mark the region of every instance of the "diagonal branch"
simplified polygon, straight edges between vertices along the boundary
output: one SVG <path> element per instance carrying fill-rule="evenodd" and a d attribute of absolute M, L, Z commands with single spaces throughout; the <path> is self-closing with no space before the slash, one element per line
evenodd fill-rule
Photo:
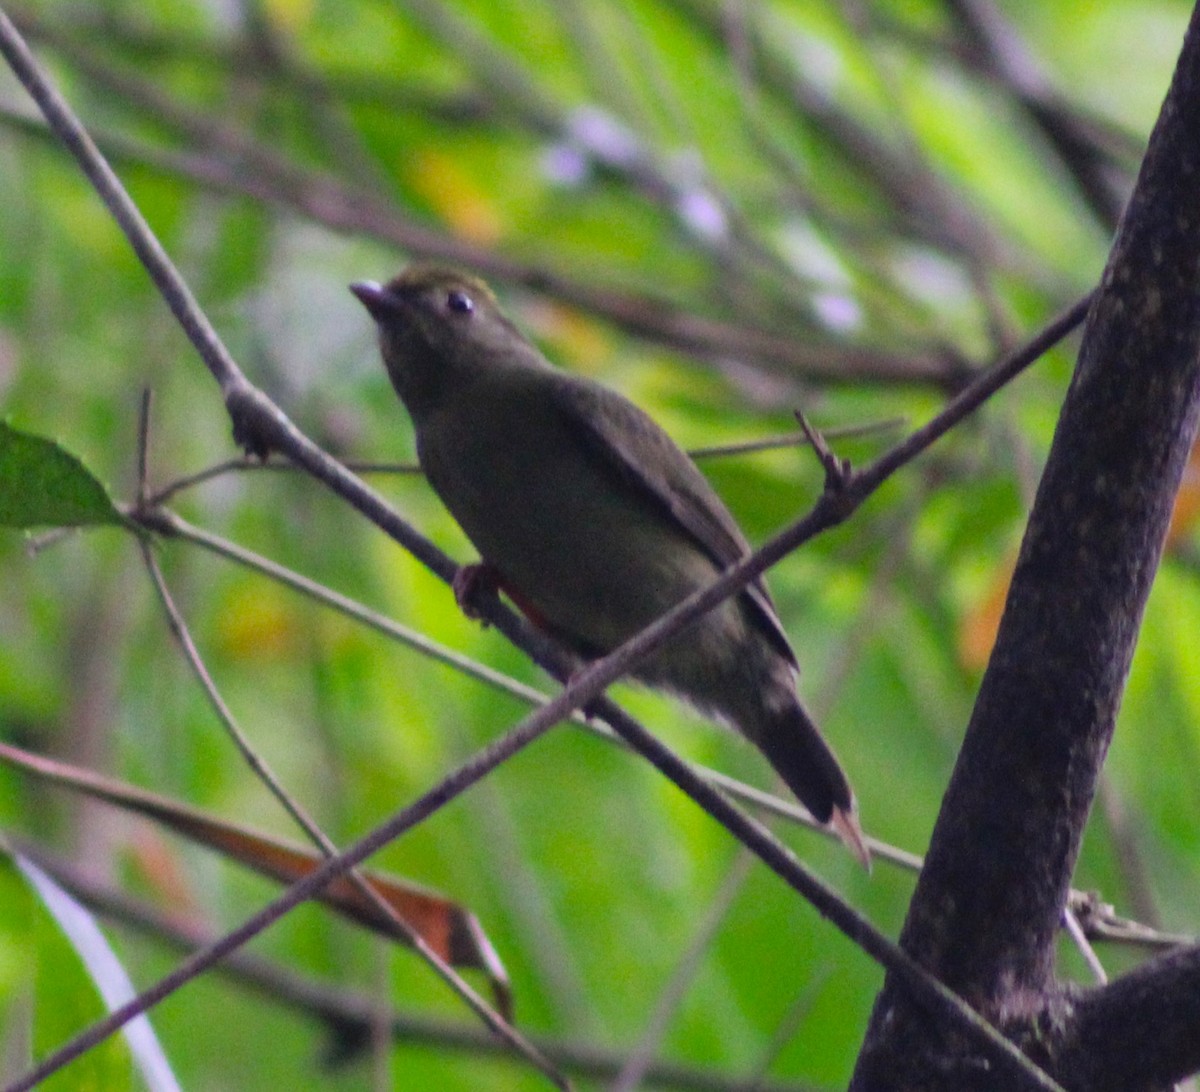
<path fill-rule="evenodd" d="M 1080 303 L 1032 342 L 954 398 L 943 413 L 865 471 L 847 478 L 837 490 L 826 490 L 812 511 L 705 589 L 692 596 L 612 654 L 575 673 L 564 691 L 447 781 L 294 886 L 252 919 L 177 969 L 132 1004 L 111 1014 L 59 1051 L 13 1087 L 22 1088 L 106 1036 L 142 1008 L 156 1002 L 234 949 L 309 895 L 441 805 L 447 795 L 462 792 L 497 764 L 587 702 L 626 740 L 736 836 L 835 925 L 904 982 L 923 1010 L 934 1013 L 987 1052 L 994 1065 L 1020 1087 L 1057 1088 L 1006 1040 L 807 869 L 760 824 L 749 818 L 636 722 L 599 694 L 633 665 L 812 536 L 848 517 L 886 478 L 915 457 L 1076 325 L 1083 311 Z M 260 454 L 279 449 L 373 520 L 446 580 L 453 577 L 454 563 L 414 531 L 377 496 L 298 431 L 281 410 L 245 379 L 192 299 L 176 270 L 65 102 L 50 88 L 10 22 L 0 13 L 0 48 L 104 197 L 163 291 L 221 386 L 238 437 Z M 505 633 L 560 679 L 576 667 L 557 647 L 496 603 L 484 613 Z"/>
<path fill-rule="evenodd" d="M 1200 1037 L 1195 1034 L 1200 1021 L 1200 946 L 1192 946 L 1150 961 L 1102 989 L 1092 990 L 1075 1000 L 1070 1010 L 1068 1035 L 1058 1050 L 1057 1066 L 1090 1092 L 1137 1092 L 1161 1089 L 1200 1071 Z"/>
<path fill-rule="evenodd" d="M 523 262 L 416 222 L 379 197 L 327 174 L 300 167 L 240 131 L 189 110 L 172 98 L 134 78 L 99 71 L 89 62 L 83 70 L 141 105 L 145 113 L 183 135 L 199 152 L 167 152 L 119 137 L 97 138 L 111 157 L 182 177 L 225 194 L 243 195 L 269 205 L 287 207 L 333 230 L 365 234 L 391 243 L 415 255 L 467 266 L 491 277 L 517 283 L 593 313 L 639 337 L 712 360 L 736 356 L 769 370 L 790 373 L 822 383 L 843 384 L 862 380 L 890 384 L 931 384 L 950 389 L 958 387 L 969 365 L 948 347 L 925 352 L 898 353 L 868 345 L 835 344 L 813 337 L 801 342 L 776 326 L 760 326 L 691 313 L 661 295 L 590 285 L 538 263 Z M 38 131 L 32 122 L 0 109 L 0 118 L 27 131 Z"/>
<path fill-rule="evenodd" d="M 335 856 L 329 858 L 239 926 L 189 956 L 164 977 L 130 1001 L 118 1007 L 42 1059 L 31 1070 L 5 1087 L 4 1092 L 26 1092 L 107 1038 L 134 1019 L 224 959 L 330 883 L 478 782 L 481 778 L 544 733 L 555 723 L 554 719 L 535 715 L 478 753 L 431 790 Z"/>
<path fill-rule="evenodd" d="M 308 977 L 251 952 L 240 952 L 226 959 L 219 970 L 226 978 L 284 1008 L 303 1014 L 326 1029 L 329 1045 L 323 1059 L 332 1064 L 348 1061 L 357 1047 L 366 1041 L 380 1018 L 378 999 L 361 992 Z M 5 833 L 19 850 L 87 906 L 131 932 L 135 932 L 172 949 L 186 953 L 209 944 L 214 938 L 210 931 L 134 897 L 91 876 L 77 866 Z M 512 1060 L 506 1048 L 484 1029 L 456 1021 L 394 1008 L 383 1015 L 389 1036 L 397 1043 L 435 1047 L 476 1057 Z M 610 1082 L 621 1070 L 623 1056 L 578 1040 L 565 1040 L 541 1035 L 534 1037 L 538 1049 L 562 1069 L 583 1078 Z M 684 1092 L 748 1092 L 744 1079 L 665 1062 L 653 1062 L 644 1076 L 647 1086 Z M 754 1084 L 754 1092 L 812 1092 L 810 1085 L 790 1081 Z"/>
<path fill-rule="evenodd" d="M 207 669 L 180 611 L 175 603 L 149 543 L 139 542 L 143 560 L 168 620 L 168 625 L 180 646 L 182 653 L 224 729 L 251 770 L 326 858 L 336 856 L 337 847 L 300 803 L 286 789 L 241 729 Z M 561 1079 L 547 1059 L 513 1027 L 510 1014 L 511 1002 L 507 995 L 503 1000 L 504 1013 L 496 1012 L 380 893 L 356 870 L 351 870 L 347 877 L 378 913 L 396 937 L 415 951 L 483 1022 L 491 1032 L 554 1079 Z"/>

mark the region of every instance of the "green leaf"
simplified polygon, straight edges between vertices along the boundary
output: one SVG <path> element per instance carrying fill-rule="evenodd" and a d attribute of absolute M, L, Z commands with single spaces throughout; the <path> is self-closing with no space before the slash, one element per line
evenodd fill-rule
<path fill-rule="evenodd" d="M 17 430 L 0 421 L 0 526 L 22 528 L 123 523 L 123 519 L 104 487 L 79 459 L 51 440 Z"/>

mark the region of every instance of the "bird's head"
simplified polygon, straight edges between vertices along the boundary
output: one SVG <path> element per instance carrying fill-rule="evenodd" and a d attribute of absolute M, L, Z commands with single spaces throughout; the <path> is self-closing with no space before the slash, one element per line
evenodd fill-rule
<path fill-rule="evenodd" d="M 431 405 L 455 384 L 466 381 L 483 370 L 523 360 L 536 351 L 500 311 L 497 301 L 488 286 L 474 277 L 443 267 L 415 263 L 385 285 L 360 281 L 349 286 L 377 323 L 382 356 L 395 389 L 412 413 Z"/>

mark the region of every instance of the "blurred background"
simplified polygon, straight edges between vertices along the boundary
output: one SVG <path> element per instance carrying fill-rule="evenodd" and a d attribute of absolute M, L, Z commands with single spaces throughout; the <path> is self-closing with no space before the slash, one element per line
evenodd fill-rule
<path fill-rule="evenodd" d="M 902 0 L 154 0 L 39 1 L 4 5 L 115 167 L 245 372 L 308 434 L 343 459 L 411 463 L 412 433 L 379 364 L 371 323 L 345 285 L 390 276 L 414 257 L 443 259 L 486 276 L 511 315 L 557 365 L 611 384 L 652 413 L 684 447 L 720 449 L 701 464 L 755 543 L 804 514 L 822 488 L 821 467 L 803 446 L 736 451 L 736 445 L 795 435 L 798 408 L 858 465 L 934 415 L 951 394 L 1095 285 L 1177 54 L 1190 6 L 1179 0 Z M 687 1070 L 648 1088 L 836 1088 L 846 1083 L 882 973 L 645 764 L 577 727 L 561 726 L 378 856 L 373 864 L 446 893 L 474 914 L 511 975 L 519 1027 L 619 1066 L 637 1047 Z M 804 670 L 800 685 L 854 781 L 868 833 L 918 855 L 926 844 L 987 657 L 1025 519 L 1074 358 L 1069 340 L 886 485 L 854 518 L 776 565 L 768 579 Z M 218 391 L 94 193 L 6 70 L 0 76 L 0 415 L 73 451 L 122 502 L 136 496 L 139 399 L 150 388 L 149 484 L 159 488 L 237 456 Z M 528 706 L 194 542 L 164 539 L 154 550 L 214 682 L 254 745 L 335 841 L 343 845 L 422 792 L 521 717 Z M 131 535 L 106 528 L 43 541 L 0 530 L 0 738 L 292 839 L 299 835 L 229 743 L 175 643 Z M 545 1088 L 528 1066 L 478 1055 L 453 1037 L 478 1025 L 417 958 L 308 905 L 256 941 L 253 952 L 307 981 L 341 987 L 420 1021 L 429 1035 L 363 1042 L 277 995 L 214 972 L 154 1010 L 152 1024 L 183 1088 Z M 1150 927 L 1186 932 L 1200 891 L 1200 794 L 1197 790 L 1200 479 L 1188 472 L 1075 884 Z M 464 619 L 443 583 L 317 484 L 296 472 L 255 469 L 220 472 L 171 495 L 171 511 L 529 685 L 549 685 L 504 639 Z M 234 926 L 270 897 L 273 885 L 143 821 L 0 767 L 0 823 L 68 859 L 93 881 L 215 932 Z M 0 871 L 0 1061 L 12 1075 L 104 1012 L 95 984 L 37 894 L 10 865 Z M 838 845 L 788 824 L 777 827 L 796 851 L 891 936 L 902 923 L 914 875 L 883 861 L 867 877 Z M 686 756 L 765 789 L 771 774 L 754 751 L 668 699 L 618 686 L 630 709 Z M 459 560 L 471 550 L 418 474 L 370 477 L 409 520 Z M 133 981 L 148 985 L 180 958 L 159 937 L 99 918 Z M 114 1040 L 45 1087 L 144 1087 L 122 1041 Z M 1137 961 L 1138 949 L 1106 943 L 1098 953 L 1113 974 Z M 1064 943 L 1062 973 L 1088 981 L 1083 958 Z"/>

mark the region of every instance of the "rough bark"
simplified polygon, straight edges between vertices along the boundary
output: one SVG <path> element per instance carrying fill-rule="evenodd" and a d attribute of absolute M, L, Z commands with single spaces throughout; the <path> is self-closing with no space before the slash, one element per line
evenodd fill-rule
<path fill-rule="evenodd" d="M 1087 991 L 1074 1002 L 1064 1028 L 1065 1035 L 1055 1045 L 1054 1065 L 1069 1086 L 1095 1092 L 1155 1092 L 1172 1086 L 1200 1069 L 1200 947 L 1190 947 L 1153 960 L 1102 989 Z"/>
<path fill-rule="evenodd" d="M 1080 355 L 1026 532 L 1003 620 L 900 941 L 919 961 L 1009 1033 L 1069 1089 L 1112 1088 L 1070 1069 L 1082 1055 L 1114 1058 L 1119 1044 L 1102 1018 L 1104 990 L 1084 1000 L 1065 993 L 1053 976 L 1055 941 L 1082 834 L 1111 737 L 1142 614 L 1158 562 L 1173 500 L 1195 432 L 1200 394 L 1200 30 L 1194 13 L 1177 68 L 1085 329 Z M 938 1039 L 899 985 L 889 979 L 876 1004 L 853 1084 L 854 1092 L 980 1088 L 993 1086 L 962 1044 Z M 1196 1038 L 1194 1015 L 1185 1005 L 1179 1012 Z M 1167 1029 L 1144 1026 L 1143 1031 L 1170 1039 Z M 1182 984 L 1164 968 L 1164 983 Z"/>

